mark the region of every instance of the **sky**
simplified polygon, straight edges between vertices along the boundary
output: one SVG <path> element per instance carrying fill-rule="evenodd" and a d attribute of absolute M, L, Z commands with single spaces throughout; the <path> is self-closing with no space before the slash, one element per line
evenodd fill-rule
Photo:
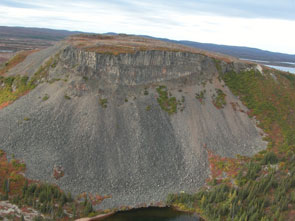
<path fill-rule="evenodd" d="M 208 43 L 253 47 L 276 52 L 295 54 L 295 0 L 173 0 L 151 0 L 147 1 L 141 0 L 73 0 L 0 0 L 0 25 L 9 26 L 37 27 L 89 32 L 102 33 L 112 32 L 121 33 L 147 35 L 178 40 L 187 40 Z"/>

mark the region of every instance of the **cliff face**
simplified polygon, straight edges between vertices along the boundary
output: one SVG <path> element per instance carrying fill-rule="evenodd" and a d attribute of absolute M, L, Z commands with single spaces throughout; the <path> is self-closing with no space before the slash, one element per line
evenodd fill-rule
<path fill-rule="evenodd" d="M 76 67 L 78 72 L 88 77 L 93 77 L 98 79 L 102 79 L 111 84 L 127 86 L 132 86 L 160 82 L 187 76 L 194 74 L 207 73 L 208 78 L 212 77 L 212 73 L 216 70 L 215 67 L 214 61 L 203 55 L 184 52 L 154 51 L 140 51 L 130 54 L 120 54 L 116 56 L 109 54 L 100 54 L 93 52 L 89 52 L 75 49 L 71 47 L 67 47 L 64 51 L 61 57 L 65 63 L 70 65 L 70 67 Z"/>
<path fill-rule="evenodd" d="M 187 52 L 155 51 L 139 51 L 135 53 L 127 54 L 120 54 L 116 56 L 107 53 L 102 54 L 80 50 L 70 46 L 65 48 L 62 54 L 61 59 L 72 68 L 76 68 L 80 75 L 102 79 L 111 84 L 128 86 L 132 86 L 152 83 L 164 81 L 195 75 L 200 81 L 208 79 L 211 79 L 216 72 L 216 64 L 215 60 L 204 55 Z M 231 68 L 236 70 L 245 69 L 246 65 L 242 63 L 234 63 L 234 67 L 222 66 L 226 69 Z"/>
<path fill-rule="evenodd" d="M 41 84 L 27 95 L 0 111 L 0 138 L 1 148 L 26 162 L 28 177 L 56 183 L 63 188 L 76 194 L 87 192 L 102 195 L 112 195 L 112 198 L 104 200 L 100 207 L 105 208 L 119 207 L 123 205 L 132 206 L 155 203 L 164 200 L 167 194 L 182 191 L 193 192 L 203 185 L 205 180 L 209 175 L 209 168 L 206 147 L 221 156 L 250 155 L 266 147 L 254 123 L 246 114 L 247 110 L 241 103 L 218 78 L 216 62 L 213 58 L 197 53 L 152 50 L 118 55 L 85 51 L 72 45 L 60 46 L 60 53 L 57 57 L 58 62 L 50 67 L 46 82 Z M 157 99 L 160 95 L 156 88 L 166 85 L 167 95 L 177 100 L 177 113 L 169 114 L 160 106 Z M 242 63 L 227 64 L 221 61 L 220 65 L 221 71 L 234 70 L 253 67 Z M 214 103 L 214 99 L 217 95 L 217 88 L 225 93 L 226 105 L 219 110 Z M 53 168 L 58 166 L 64 170 L 64 176 L 57 180 L 53 177 Z M 204 93 L 203 99 L 196 99 L 196 94 Z M 229 103 L 233 103 L 239 107 L 238 111 Z M 29 57 L 25 62 L 32 62 Z M 49 99 L 43 99 L 46 94 Z"/>

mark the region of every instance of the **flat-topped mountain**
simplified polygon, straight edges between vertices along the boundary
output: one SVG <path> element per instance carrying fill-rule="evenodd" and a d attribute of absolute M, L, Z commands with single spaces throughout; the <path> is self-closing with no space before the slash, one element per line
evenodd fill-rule
<path fill-rule="evenodd" d="M 124 205 L 129 206 L 149 205 L 164 201 L 168 193 L 193 192 L 202 186 L 210 174 L 208 159 L 208 150 L 222 156 L 233 157 L 238 154 L 249 156 L 265 148 L 267 143 L 262 140 L 263 133 L 256 125 L 255 119 L 248 116 L 248 110 L 224 83 L 221 76 L 231 71 L 238 73 L 242 71 L 250 71 L 262 73 L 262 68 L 257 65 L 239 61 L 231 57 L 224 57 L 200 50 L 161 41 L 126 35 L 109 36 L 105 35 L 76 35 L 58 43 L 54 46 L 29 55 L 23 62 L 6 71 L 1 80 L 0 88 L 6 88 L 17 97 L 2 96 L 0 106 L 7 106 L 0 110 L 0 148 L 22 160 L 27 164 L 26 177 L 57 184 L 62 188 L 76 195 L 85 192 L 109 197 L 100 204 L 100 208 L 117 208 Z M 61 175 L 56 177 L 57 169 Z"/>
<path fill-rule="evenodd" d="M 66 42 L 69 44 L 77 48 L 81 49 L 85 51 L 93 52 L 105 54 L 113 54 L 115 55 L 127 53 L 131 54 L 140 51 L 157 51 L 184 52 L 188 52 L 198 54 L 203 54 L 212 57 L 219 58 L 224 60 L 226 59 L 232 61 L 239 60 L 234 57 L 218 54 L 204 50 L 183 45 L 155 39 L 123 34 L 113 35 L 84 34 L 69 36 Z"/>

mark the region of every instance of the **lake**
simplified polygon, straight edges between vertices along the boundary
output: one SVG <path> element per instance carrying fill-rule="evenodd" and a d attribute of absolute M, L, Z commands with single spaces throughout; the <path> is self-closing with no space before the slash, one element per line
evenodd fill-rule
<path fill-rule="evenodd" d="M 295 74 L 295 67 L 285 67 L 281 66 L 269 65 L 264 65 L 278 70 L 279 70 L 292 73 Z"/>
<path fill-rule="evenodd" d="M 107 221 L 201 221 L 201 219 L 196 216 L 197 215 L 177 211 L 170 208 L 163 208 L 151 207 L 149 208 L 135 209 L 127 211 L 118 212 L 111 216 L 104 219 L 102 220 Z"/>
<path fill-rule="evenodd" d="M 271 68 L 277 69 L 278 70 L 288 72 L 295 74 L 295 66 L 294 68 L 295 63 L 294 62 L 275 62 L 279 64 L 280 63 L 283 65 L 285 64 L 289 64 L 285 66 L 274 65 L 267 64 L 267 63 L 271 63 L 270 61 L 258 60 L 254 60 L 242 58 L 239 59 L 242 60 L 251 61 L 253 62 L 260 63 Z M 293 67 L 285 67 L 289 65 L 293 65 Z"/>
<path fill-rule="evenodd" d="M 1 53 L 5 53 L 9 52 L 10 53 L 14 51 L 11 50 L 0 50 Z"/>

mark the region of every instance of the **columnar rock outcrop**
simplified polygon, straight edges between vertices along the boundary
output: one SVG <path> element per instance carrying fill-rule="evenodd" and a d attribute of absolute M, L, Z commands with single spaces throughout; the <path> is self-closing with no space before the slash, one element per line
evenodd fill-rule
<path fill-rule="evenodd" d="M 106 81 L 111 84 L 126 85 L 138 85 L 158 82 L 170 80 L 192 75 L 192 74 L 201 75 L 201 73 L 206 73 L 206 78 L 212 78 L 214 71 L 216 71 L 214 60 L 207 57 L 201 54 L 195 54 L 187 52 L 153 51 L 140 51 L 130 54 L 120 54 L 116 56 L 109 54 L 101 54 L 79 50 L 70 46 L 65 48 L 62 54 L 61 59 L 72 67 L 76 67 L 79 73 L 82 73 L 87 76 L 105 80 Z"/>

